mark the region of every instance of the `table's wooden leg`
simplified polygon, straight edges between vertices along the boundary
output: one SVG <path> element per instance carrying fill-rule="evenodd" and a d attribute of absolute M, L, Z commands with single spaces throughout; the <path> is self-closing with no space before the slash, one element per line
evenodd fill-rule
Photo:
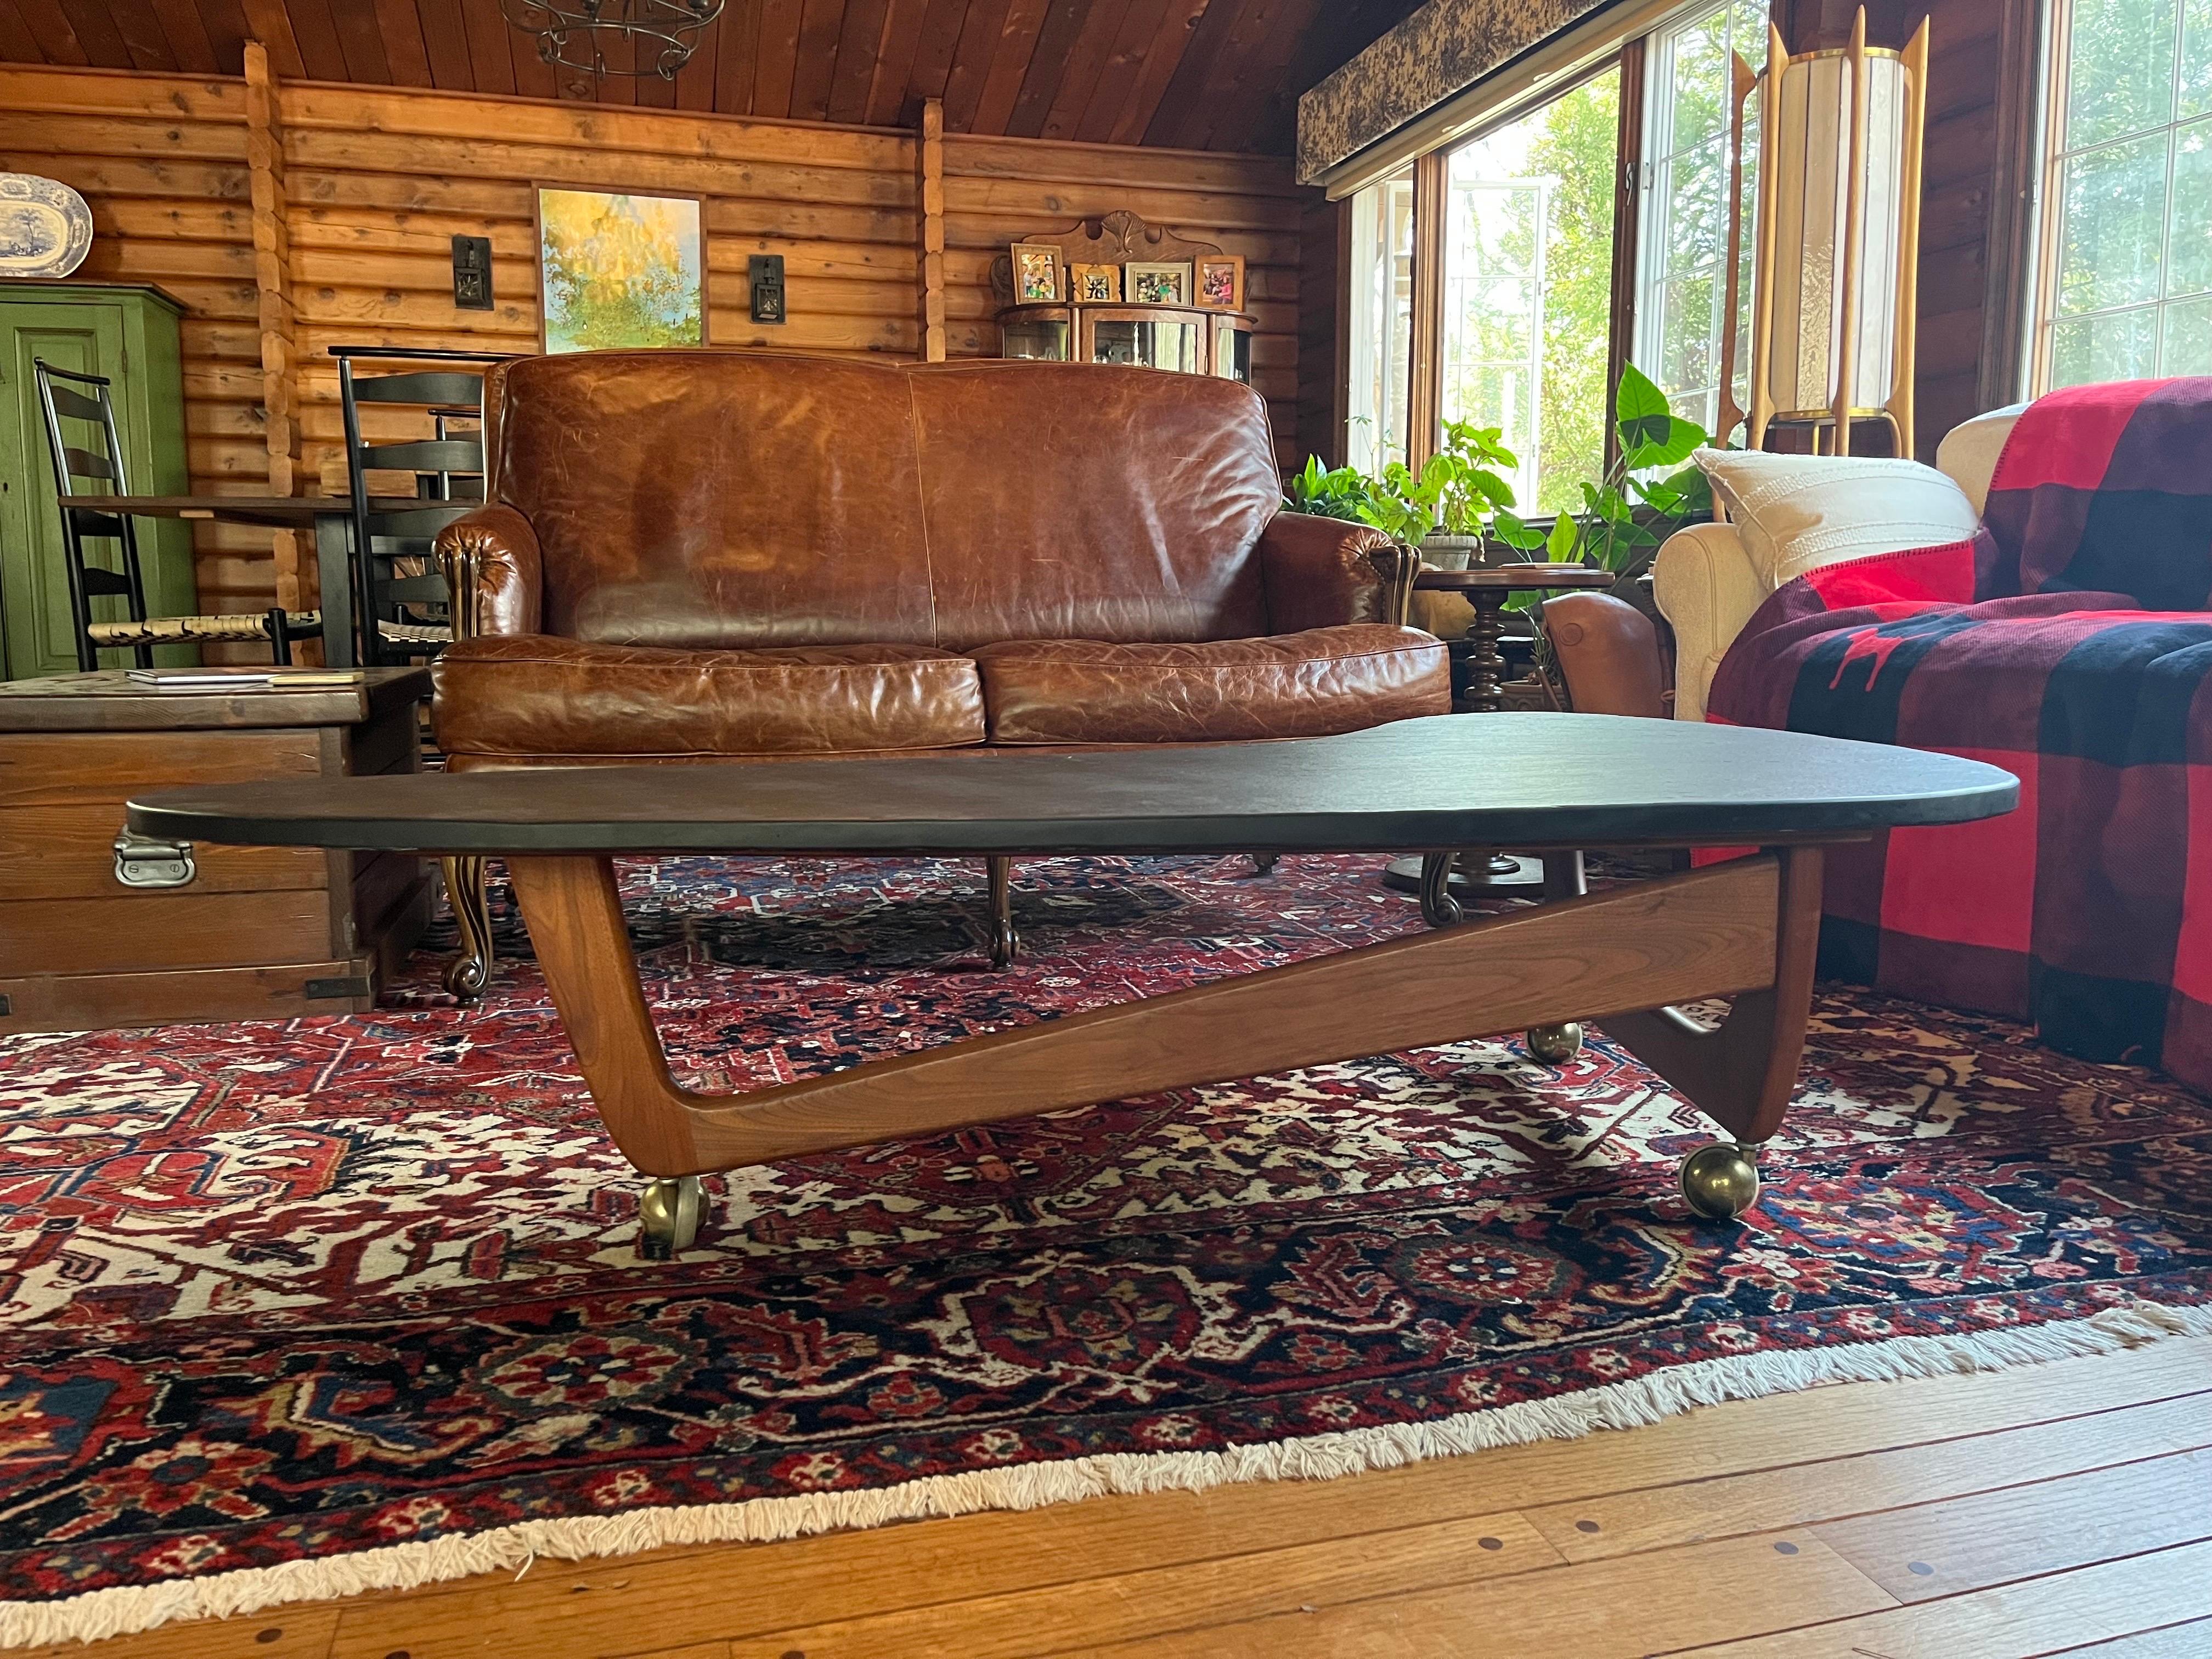
<path fill-rule="evenodd" d="M 1503 611 L 1508 595 L 1501 589 L 1474 588 L 1467 593 L 1474 612 L 1468 635 L 1471 643 L 1468 702 L 1474 712 L 1497 712 L 1503 708 L 1503 686 L 1505 665 L 1500 648 Z"/>
<path fill-rule="evenodd" d="M 597 857 L 513 856 L 507 866 L 538 957 L 602 1120 L 632 1164 L 656 1177 L 680 1176 L 1108 1100 L 1436 1044 L 1577 1018 L 1665 1026 L 1663 1016 L 1635 1020 L 1634 1012 L 1709 996 L 1738 996 L 1738 1015 L 1715 1041 L 1730 1055 L 1716 1085 L 1693 1066 L 1681 1087 L 1741 1138 L 1779 1113 L 1802 1043 L 1811 961 L 1802 905 L 1809 881 L 1817 920 L 1817 860 L 1795 852 L 1760 856 L 1370 946 L 736 1096 L 702 1095 L 675 1083 L 651 1021 L 626 935 L 611 860 Z M 1758 1079 L 1755 1112 L 1729 1080 L 1746 1065 Z"/>
<path fill-rule="evenodd" d="M 342 514 L 325 511 L 317 514 L 314 522 L 319 592 L 318 603 L 323 620 L 323 646 L 325 666 L 351 669 L 360 661 L 356 643 L 349 520 Z"/>
<path fill-rule="evenodd" d="M 1802 1061 L 1809 1014 L 1821 913 L 1821 850 L 1796 847 L 1775 853 L 1780 872 L 1774 975 L 1770 985 L 1738 994 L 1720 1026 L 1706 1029 L 1668 1006 L 1607 1018 L 1606 1031 L 1728 1131 L 1735 1145 L 1704 1148 L 1684 1161 L 1683 1195 L 1696 1211 L 1714 1218 L 1732 1218 L 1757 1201 L 1757 1151 L 1778 1128 L 1792 1097 Z"/>

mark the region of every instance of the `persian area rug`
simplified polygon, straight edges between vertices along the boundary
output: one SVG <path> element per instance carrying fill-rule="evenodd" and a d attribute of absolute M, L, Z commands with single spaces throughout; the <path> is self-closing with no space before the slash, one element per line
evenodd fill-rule
<path fill-rule="evenodd" d="M 1801 1101 L 1767 1160 L 1767 1197 L 1742 1227 L 1693 1224 L 1674 1191 L 1675 1162 L 1711 1130 L 1601 1036 L 1557 1072 L 1509 1041 L 1472 1042 L 799 1160 L 709 1180 L 716 1209 L 695 1249 L 655 1266 L 634 1253 L 638 1182 L 599 1129 L 520 929 L 502 915 L 502 966 L 480 1008 L 452 1006 L 426 953 L 393 1006 L 368 1017 L 7 1040 L 0 1069 L 0 1638 L 88 1635 L 521 1562 L 1054 1501 L 1110 1490 L 1324 1474 L 1657 1419 L 1697 1402 L 1856 1379 L 2014 1364 L 2212 1328 L 2212 1103 L 2147 1073 L 2058 1057 L 2008 1024 L 1841 992 L 1822 996 Z M 1291 858 L 1263 878 L 1243 859 L 1034 862 L 1018 873 L 1024 963 L 986 973 L 981 865 L 676 860 L 629 870 L 630 917 L 677 1069 L 736 1088 L 1390 936 L 1419 926 L 1413 902 L 1380 888 L 1373 859 Z"/>

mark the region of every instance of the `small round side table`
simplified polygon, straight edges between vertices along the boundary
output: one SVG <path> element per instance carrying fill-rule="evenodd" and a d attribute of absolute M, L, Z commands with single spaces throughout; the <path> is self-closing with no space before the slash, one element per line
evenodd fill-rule
<path fill-rule="evenodd" d="M 1469 632 L 1473 678 L 1468 701 L 1473 712 L 1496 712 L 1502 708 L 1504 662 L 1498 647 L 1504 610 L 1510 595 L 1516 592 L 1609 588 L 1614 579 L 1612 572 L 1576 564 L 1525 563 L 1465 570 L 1419 569 L 1412 585 L 1413 591 L 1458 592 L 1474 606 L 1474 619 Z"/>
<path fill-rule="evenodd" d="M 1612 572 L 1576 564 L 1522 563 L 1464 570 L 1420 568 L 1408 592 L 1453 592 L 1468 599 L 1475 613 L 1470 631 L 1472 679 L 1465 706 L 1469 713 L 1491 713 L 1502 709 L 1505 665 L 1499 646 L 1503 614 L 1509 597 L 1515 592 L 1610 588 L 1615 580 Z M 1490 892 L 1539 886 L 1546 880 L 1540 862 L 1499 852 L 1477 850 L 1393 860 L 1383 878 L 1391 887 L 1420 895 L 1425 919 L 1435 927 L 1458 921 L 1458 899 Z"/>

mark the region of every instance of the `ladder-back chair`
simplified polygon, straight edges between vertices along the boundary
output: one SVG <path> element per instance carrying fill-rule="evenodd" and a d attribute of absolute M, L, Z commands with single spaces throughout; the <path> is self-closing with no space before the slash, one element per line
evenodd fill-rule
<path fill-rule="evenodd" d="M 294 638 L 319 636 L 320 617 L 273 609 L 263 614 L 148 617 L 143 568 L 134 522 L 131 516 L 64 504 L 58 508 L 75 648 L 81 672 L 96 671 L 101 649 L 129 648 L 138 667 L 151 667 L 155 645 L 267 641 L 277 664 L 289 664 Z M 130 494 L 123 447 L 114 414 L 110 379 L 55 367 L 34 358 L 33 371 L 58 496 Z M 119 544 L 119 570 L 91 561 L 86 543 L 106 540 Z M 128 616 L 124 619 L 95 619 L 91 602 L 102 598 L 122 599 Z M 91 447 L 70 443 L 64 421 L 88 428 Z"/>
<path fill-rule="evenodd" d="M 483 453 L 481 422 L 483 368 L 511 355 L 380 347 L 331 347 L 337 362 L 352 513 L 354 565 L 363 665 L 374 665 L 433 656 L 452 639 L 449 586 L 430 556 L 435 532 L 483 500 Z M 364 439 L 362 412 L 364 405 L 418 410 L 428 435 L 397 442 L 370 442 Z M 369 474 L 378 471 L 412 472 L 419 507 L 373 511 Z M 409 365 L 394 373 L 362 374 L 356 366 L 361 363 Z"/>

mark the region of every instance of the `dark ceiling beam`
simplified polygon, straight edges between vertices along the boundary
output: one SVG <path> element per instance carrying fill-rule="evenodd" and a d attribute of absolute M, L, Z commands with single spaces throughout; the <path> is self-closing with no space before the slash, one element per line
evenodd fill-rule
<path fill-rule="evenodd" d="M 1068 55 L 1083 26 L 1085 14 L 1085 0 L 1051 0 L 1019 93 L 1004 131 L 1009 136 L 1036 137 L 1041 133 L 1055 97 Z"/>
<path fill-rule="evenodd" d="M 836 123 L 859 123 L 865 120 L 872 76 L 882 48 L 884 27 L 890 0 L 847 0 L 825 111 L 827 118 Z"/>
<path fill-rule="evenodd" d="M 799 40 L 797 59 L 789 112 L 793 118 L 817 121 L 826 119 L 848 0 L 805 0 Z"/>
<path fill-rule="evenodd" d="M 1050 0 L 1009 0 L 1000 38 L 975 108 L 964 131 L 994 136 L 1006 134 L 1018 96 L 1032 64 Z"/>
<path fill-rule="evenodd" d="M 889 127 L 910 125 L 925 100 L 943 100 L 948 132 L 1188 148 L 1286 149 L 1297 94 L 1413 9 L 1419 0 L 729 0 L 674 76 L 663 80 L 620 39 L 604 43 L 609 71 L 601 76 L 544 63 L 532 40 L 507 23 L 501 0 L 0 0 L 0 59 L 166 73 L 239 75 L 247 40 L 263 40 L 279 78 L 592 101 L 614 106 Z"/>

